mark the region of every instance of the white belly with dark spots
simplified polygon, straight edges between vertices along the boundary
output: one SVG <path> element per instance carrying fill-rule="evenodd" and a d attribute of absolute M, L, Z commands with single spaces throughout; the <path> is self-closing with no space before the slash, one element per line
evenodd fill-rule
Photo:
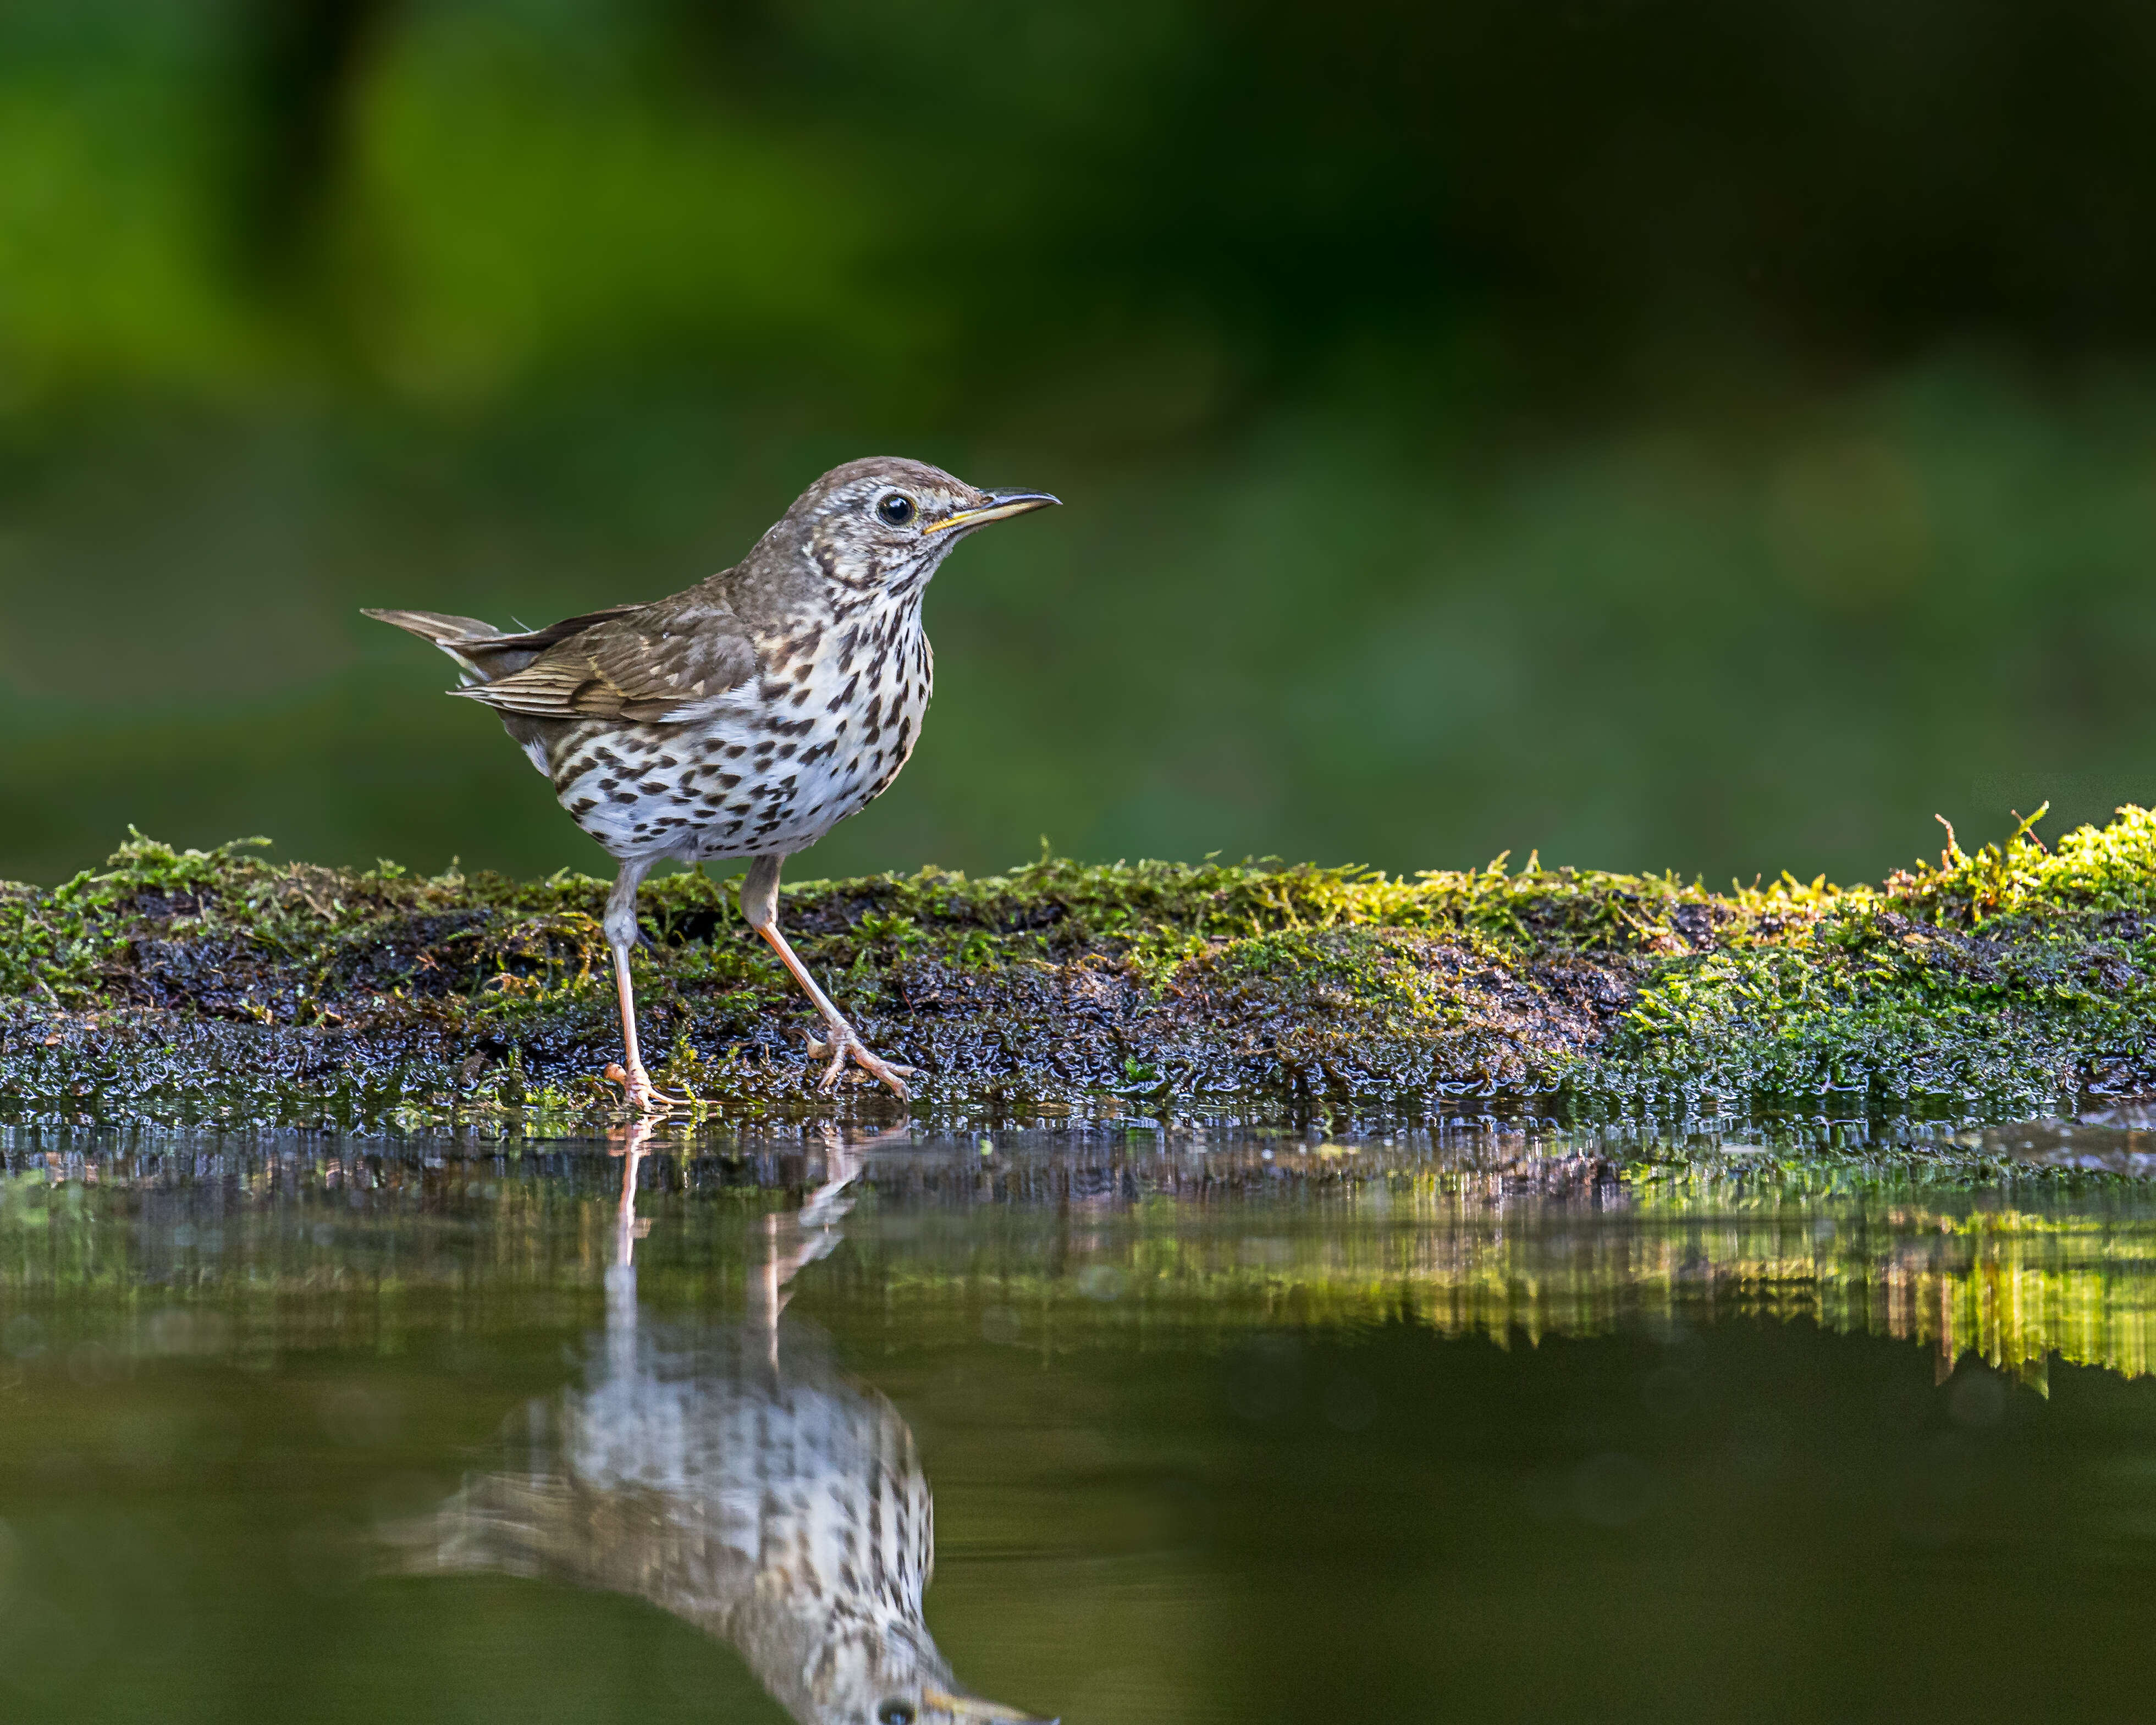
<path fill-rule="evenodd" d="M 885 656 L 880 677 L 862 675 L 870 659 L 839 676 L 837 664 L 820 661 L 789 680 L 778 699 L 748 699 L 691 724 L 633 726 L 601 720 L 567 728 L 548 741 L 544 755 L 560 801 L 583 829 L 615 857 L 674 857 L 685 861 L 797 853 L 875 798 L 894 778 L 916 743 L 932 687 L 932 658 L 919 634 Z"/>

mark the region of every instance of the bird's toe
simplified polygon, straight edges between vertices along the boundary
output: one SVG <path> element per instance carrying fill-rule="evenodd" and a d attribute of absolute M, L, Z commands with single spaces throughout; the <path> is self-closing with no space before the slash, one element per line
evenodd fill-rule
<path fill-rule="evenodd" d="M 647 1114 L 661 1112 L 692 1106 L 690 1098 L 674 1096 L 659 1090 L 640 1067 L 630 1071 L 618 1062 L 609 1064 L 602 1076 L 623 1087 L 630 1106 Z"/>

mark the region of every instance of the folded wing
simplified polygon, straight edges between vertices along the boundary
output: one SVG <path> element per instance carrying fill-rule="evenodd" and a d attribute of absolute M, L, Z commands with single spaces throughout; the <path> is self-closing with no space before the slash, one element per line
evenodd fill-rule
<path fill-rule="evenodd" d="M 433 641 L 470 674 L 455 693 L 509 714 L 542 719 L 620 718 L 634 722 L 666 722 L 695 716 L 732 689 L 753 680 L 761 667 L 758 655 L 738 619 L 719 601 L 694 590 L 670 601 L 588 614 L 536 630 L 509 635 L 475 619 L 419 613 L 373 611 L 367 614 Z"/>

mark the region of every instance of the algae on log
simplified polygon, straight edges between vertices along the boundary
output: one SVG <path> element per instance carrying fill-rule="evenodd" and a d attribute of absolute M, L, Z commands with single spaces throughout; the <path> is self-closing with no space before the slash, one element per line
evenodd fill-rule
<path fill-rule="evenodd" d="M 1675 878 L 1505 866 L 1399 879 L 1350 867 L 1041 862 L 984 880 L 934 870 L 790 887 L 782 915 L 799 949 L 879 1050 L 921 1070 L 916 1106 L 1008 1117 L 1110 1098 L 1147 1114 L 1240 1106 L 1281 1113 L 1456 1111 L 1461 1097 L 1529 1099 L 1538 1113 L 1740 1109 L 1839 1093 L 1832 1111 L 1969 1117 L 2041 1111 L 2065 1095 L 2156 1091 L 2156 815 L 2133 807 L 2046 848 L 2025 824 L 2007 840 L 1849 890 L 1791 880 L 1718 895 Z M 606 883 L 564 872 L 542 881 L 271 864 L 249 842 L 182 852 L 136 835 L 105 866 L 50 890 L 0 886 L 0 1119 L 411 1127 L 589 1115 L 617 1105 L 600 1072 L 619 1034 L 599 922 Z M 637 978 L 656 1076 L 725 1111 L 797 1112 L 824 1106 L 799 1038 L 814 1017 L 721 885 L 690 872 L 647 885 Z M 897 1107 L 855 1090 L 848 1108 Z"/>

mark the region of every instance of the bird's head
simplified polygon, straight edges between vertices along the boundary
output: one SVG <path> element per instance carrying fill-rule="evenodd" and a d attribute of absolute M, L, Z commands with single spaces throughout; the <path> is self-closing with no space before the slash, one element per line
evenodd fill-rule
<path fill-rule="evenodd" d="M 1013 490 L 983 490 L 931 465 L 900 458 L 871 458 L 847 464 L 824 475 L 793 504 L 773 534 L 792 541 L 814 560 L 831 583 L 860 593 L 923 587 L 956 542 L 982 526 L 1058 503 L 1058 499 L 1045 492 Z"/>

